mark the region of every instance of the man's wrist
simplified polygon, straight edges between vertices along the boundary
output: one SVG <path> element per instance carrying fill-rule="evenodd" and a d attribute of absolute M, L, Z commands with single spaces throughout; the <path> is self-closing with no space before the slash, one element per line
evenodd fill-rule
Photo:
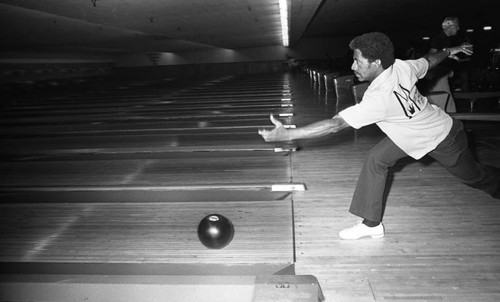
<path fill-rule="evenodd" d="M 449 48 L 443 48 L 442 51 L 447 53 L 447 56 L 450 56 L 451 54 L 451 49 Z"/>

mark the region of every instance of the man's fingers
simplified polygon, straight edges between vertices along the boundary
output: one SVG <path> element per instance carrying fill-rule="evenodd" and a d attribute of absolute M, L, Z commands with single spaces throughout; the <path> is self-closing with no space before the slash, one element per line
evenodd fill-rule
<path fill-rule="evenodd" d="M 473 54 L 473 45 L 471 44 L 464 44 L 459 47 L 461 47 L 461 51 L 467 55 L 469 55 Z"/>
<path fill-rule="evenodd" d="M 270 115 L 270 119 L 273 124 L 277 127 L 281 127 L 284 125 L 281 122 L 272 115 Z"/>
<path fill-rule="evenodd" d="M 281 122 L 272 115 L 270 115 L 270 119 L 272 123 L 273 123 L 275 127 L 274 129 L 270 129 L 262 128 L 258 129 L 258 134 L 260 135 L 267 141 L 271 135 L 272 136 L 274 132 L 275 134 L 275 129 L 276 129 L 283 126 L 282 122 Z"/>

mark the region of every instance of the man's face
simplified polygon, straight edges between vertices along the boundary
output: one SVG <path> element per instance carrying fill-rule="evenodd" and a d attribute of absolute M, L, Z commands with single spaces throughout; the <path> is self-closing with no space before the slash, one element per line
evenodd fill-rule
<path fill-rule="evenodd" d="M 443 29 L 446 35 L 450 37 L 451 36 L 453 36 L 457 35 L 457 34 L 460 29 L 460 25 L 458 20 L 456 19 L 454 20 L 449 20 L 444 22 L 443 25 L 444 26 Z"/>
<path fill-rule="evenodd" d="M 364 58 L 360 50 L 356 48 L 353 53 L 353 63 L 350 70 L 353 70 L 354 74 L 358 79 L 360 81 L 373 81 L 376 77 L 376 73 L 379 65 L 375 62 L 369 62 L 368 59 Z"/>
<path fill-rule="evenodd" d="M 450 29 L 450 36 L 458 35 L 457 34 L 460 28 L 459 23 L 460 22 L 456 21 L 450 26 L 449 31 Z"/>

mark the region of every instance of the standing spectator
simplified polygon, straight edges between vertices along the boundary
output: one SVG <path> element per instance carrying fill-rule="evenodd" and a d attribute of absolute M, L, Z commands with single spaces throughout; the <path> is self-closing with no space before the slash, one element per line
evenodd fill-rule
<path fill-rule="evenodd" d="M 445 104 L 435 103 L 437 105 L 447 112 L 456 112 L 456 106 L 450 87 L 449 81 L 454 75 L 454 73 L 458 66 L 459 57 L 455 55 L 451 55 L 444 60 L 441 64 L 428 73 L 426 79 L 429 81 L 428 86 L 428 91 L 439 91 L 448 93 L 449 98 Z M 446 48 L 457 46 L 452 37 L 456 36 L 460 28 L 458 17 L 446 17 L 442 23 L 442 30 L 431 40 L 431 44 L 429 54 L 433 54 L 441 51 Z M 468 44 L 463 44 L 462 47 L 472 48 L 472 45 Z M 430 102 L 437 102 L 430 97 Z"/>

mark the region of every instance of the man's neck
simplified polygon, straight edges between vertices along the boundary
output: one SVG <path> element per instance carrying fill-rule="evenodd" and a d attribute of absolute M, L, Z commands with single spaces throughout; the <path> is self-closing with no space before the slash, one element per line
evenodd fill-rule
<path fill-rule="evenodd" d="M 380 66 L 376 71 L 374 77 L 371 79 L 367 79 L 368 82 L 371 83 L 381 75 L 379 74 L 381 74 L 386 70 Z"/>

